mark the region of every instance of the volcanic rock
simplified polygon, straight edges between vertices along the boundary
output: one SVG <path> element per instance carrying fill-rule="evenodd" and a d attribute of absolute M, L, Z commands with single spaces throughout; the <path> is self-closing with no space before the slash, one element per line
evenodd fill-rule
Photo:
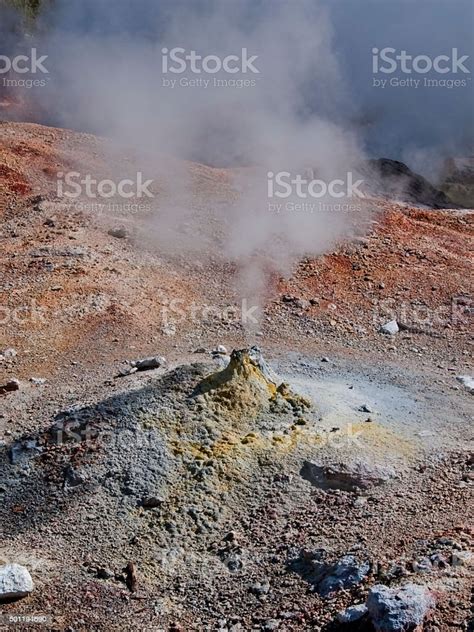
<path fill-rule="evenodd" d="M 324 560 L 325 555 L 325 551 L 317 551 L 314 553 L 309 553 L 302 551 L 297 559 L 290 562 L 290 568 L 299 574 L 311 584 L 316 592 L 323 597 L 328 597 L 339 590 L 353 587 L 362 582 L 369 572 L 370 566 L 368 562 L 359 563 L 353 555 L 345 555 L 333 563 L 329 563 Z"/>
<path fill-rule="evenodd" d="M 367 608 L 376 632 L 410 632 L 422 624 L 429 611 L 434 605 L 434 600 L 428 589 L 422 586 L 410 583 L 393 589 L 383 585 L 375 585 L 370 590 L 367 601 Z"/>
<path fill-rule="evenodd" d="M 3 385 L 0 385 L 0 394 L 4 394 L 8 392 L 13 392 L 19 390 L 20 386 L 20 382 L 16 379 L 11 379 Z"/>
<path fill-rule="evenodd" d="M 338 622 L 345 624 L 353 623 L 353 622 L 357 621 L 367 614 L 368 610 L 366 604 L 360 604 L 358 605 L 350 606 L 345 610 L 338 613 L 337 618 Z"/>
<path fill-rule="evenodd" d="M 123 239 L 127 237 L 128 234 L 126 228 L 122 226 L 114 228 L 113 228 L 108 231 L 108 234 L 114 237 L 119 239 Z"/>
<path fill-rule="evenodd" d="M 444 192 L 434 187 L 430 182 L 420 175 L 414 172 L 404 163 L 390 159 L 382 158 L 367 161 L 365 165 L 361 165 L 360 172 L 367 177 L 371 191 L 385 195 L 393 199 L 397 199 L 411 203 L 416 203 L 428 206 L 435 209 L 452 208 L 456 206 Z"/>
<path fill-rule="evenodd" d="M 457 376 L 457 378 L 456 378 L 464 387 L 469 393 L 474 394 L 474 378 L 470 376 Z"/>
<path fill-rule="evenodd" d="M 150 357 L 138 360 L 131 362 L 131 366 L 139 371 L 150 370 L 158 368 L 164 365 L 166 362 L 165 358 L 158 356 L 153 356 L 155 357 Z"/>
<path fill-rule="evenodd" d="M 392 320 L 380 326 L 380 332 L 385 334 L 392 335 L 393 335 L 399 332 L 399 328 L 398 324 L 396 320 Z"/>
<path fill-rule="evenodd" d="M 374 466 L 370 466 L 366 463 L 360 462 L 351 465 L 339 464 L 341 465 L 321 466 L 309 461 L 305 461 L 301 469 L 300 474 L 303 478 L 315 486 L 324 489 L 338 489 L 348 491 L 356 491 L 359 489 L 367 489 L 371 487 L 380 485 L 395 477 L 395 471 L 390 468 L 385 468 Z"/>
<path fill-rule="evenodd" d="M 0 601 L 18 599 L 26 596 L 33 591 L 34 585 L 29 571 L 24 567 L 15 563 L 2 566 L 0 566 Z"/>

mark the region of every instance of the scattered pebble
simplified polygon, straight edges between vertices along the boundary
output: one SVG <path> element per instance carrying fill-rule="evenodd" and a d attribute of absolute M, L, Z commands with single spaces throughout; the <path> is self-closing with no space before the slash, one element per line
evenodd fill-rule
<path fill-rule="evenodd" d="M 128 233 L 125 227 L 124 226 L 120 226 L 120 227 L 113 228 L 108 231 L 108 234 L 118 239 L 123 239 L 127 237 Z"/>
<path fill-rule="evenodd" d="M 463 376 L 457 376 L 457 378 L 456 378 L 469 393 L 474 394 L 474 377 L 465 375 Z"/>
<path fill-rule="evenodd" d="M 399 332 L 399 328 L 398 324 L 396 320 L 391 320 L 380 326 L 379 332 L 389 335 L 393 335 Z"/>
<path fill-rule="evenodd" d="M 339 623 L 348 624 L 357 621 L 366 615 L 368 611 L 366 604 L 360 604 L 358 605 L 351 606 L 342 611 L 337 614 L 337 619 Z"/>
<path fill-rule="evenodd" d="M 37 386 L 39 386 L 45 384 L 47 380 L 44 378 L 31 377 L 30 380 L 31 383 Z"/>

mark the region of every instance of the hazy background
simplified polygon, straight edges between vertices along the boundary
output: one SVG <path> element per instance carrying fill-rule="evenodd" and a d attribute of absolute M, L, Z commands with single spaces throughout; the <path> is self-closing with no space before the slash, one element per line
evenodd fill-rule
<path fill-rule="evenodd" d="M 297 119 L 304 137 L 309 120 L 321 120 L 336 125 L 345 135 L 357 137 L 358 144 L 369 156 L 398 158 L 427 175 L 433 175 L 446 155 L 465 155 L 473 152 L 474 106 L 471 74 L 466 88 L 372 88 L 372 48 L 390 46 L 416 54 L 449 54 L 453 47 L 470 56 L 467 65 L 472 70 L 474 4 L 469 0 L 172 0 L 48 0 L 38 4 L 36 26 L 30 21 L 28 30 L 39 34 L 26 38 L 27 47 L 34 41 L 49 55 L 50 78 L 47 89 L 37 89 L 34 96 L 41 116 L 51 123 L 106 134 L 115 134 L 152 145 L 159 142 L 164 150 L 169 149 L 212 164 L 244 164 L 281 147 L 288 132 L 293 135 L 296 129 L 275 129 L 278 120 Z M 206 90 L 182 89 L 179 94 L 161 86 L 161 48 L 179 46 L 206 54 L 226 55 L 247 47 L 251 54 L 258 54 L 259 75 L 256 88 Z M 13 2 L 1 2 L 2 48 L 12 48 L 15 18 L 9 8 Z M 167 122 L 161 128 L 158 121 L 145 133 L 140 131 L 154 117 Z M 17 48 L 23 47 L 18 33 Z"/>
<path fill-rule="evenodd" d="M 403 160 L 416 170 L 435 180 L 446 156 L 473 154 L 473 115 L 472 82 L 469 74 L 467 87 L 454 89 L 372 88 L 372 48 L 395 47 L 416 55 L 450 54 L 453 47 L 470 57 L 466 65 L 472 67 L 472 33 L 473 5 L 471 0 L 114 0 L 48 0 L 26 22 L 2 2 L 2 55 L 38 48 L 38 55 L 47 54 L 48 80 L 45 88 L 18 90 L 18 97 L 30 103 L 30 117 L 36 121 L 111 137 L 119 154 L 135 151 L 140 169 L 169 193 L 166 203 L 161 199 L 148 232 L 161 250 L 207 253 L 215 236 L 195 208 L 196 193 L 186 168 L 165 158 L 171 154 L 219 167 L 252 167 L 252 177 L 236 177 L 233 184 L 239 195 L 234 204 L 216 204 L 208 197 L 204 203 L 225 230 L 215 250 L 240 265 L 240 294 L 261 301 L 270 274 L 288 272 L 296 259 L 329 251 L 339 240 L 365 230 L 371 209 L 361 205 L 355 213 L 326 212 L 272 213 L 268 207 L 266 171 L 304 173 L 309 167 L 317 177 L 326 180 L 344 176 L 367 157 L 385 157 Z M 250 56 L 257 55 L 258 75 L 196 75 L 190 72 L 165 78 L 254 79 L 254 87 L 168 88 L 163 86 L 161 48 L 181 47 L 205 55 L 239 54 L 246 47 Z M 185 221 L 190 238 L 184 244 L 179 226 Z M 440 78 L 461 78 L 453 75 L 428 75 Z"/>

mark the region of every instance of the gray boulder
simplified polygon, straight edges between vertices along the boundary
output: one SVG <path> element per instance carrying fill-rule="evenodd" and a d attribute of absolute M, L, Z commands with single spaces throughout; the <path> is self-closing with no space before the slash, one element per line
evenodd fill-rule
<path fill-rule="evenodd" d="M 18 564 L 9 564 L 0 566 L 0 601 L 22 598 L 26 596 L 33 591 L 34 585 L 29 571 L 24 567 Z"/>
<path fill-rule="evenodd" d="M 376 632 L 411 632 L 421 625 L 429 611 L 433 607 L 435 602 L 429 590 L 423 586 L 411 583 L 400 587 L 390 588 L 384 585 L 374 585 L 370 590 L 367 601 L 367 609 Z"/>

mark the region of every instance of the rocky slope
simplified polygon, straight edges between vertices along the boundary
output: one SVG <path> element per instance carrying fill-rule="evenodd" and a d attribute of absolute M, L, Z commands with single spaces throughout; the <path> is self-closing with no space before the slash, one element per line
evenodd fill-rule
<path fill-rule="evenodd" d="M 129 169 L 133 156 L 111 150 L 102 139 L 41 126 L 5 123 L 0 125 L 0 238 L 1 242 L 0 331 L 0 386 L 16 379 L 15 387 L 0 393 L 2 562 L 27 566 L 36 587 L 27 598 L 3 605 L 5 615 L 47 615 L 49 629 L 298 630 L 381 629 L 382 612 L 399 589 L 408 601 L 422 586 L 425 630 L 468 629 L 469 610 L 472 394 L 455 377 L 472 374 L 472 214 L 459 209 L 433 211 L 373 197 L 370 229 L 323 256 L 298 261 L 288 278 L 269 275 L 267 295 L 256 326 L 246 327 L 226 310 L 243 308 L 236 286 L 240 262 L 226 258 L 211 240 L 190 256 L 185 247 L 199 229 L 182 219 L 182 250 L 169 250 L 153 241 L 153 213 L 99 213 L 57 199 L 56 173 L 77 168 L 106 177 L 112 161 L 114 172 Z M 212 209 L 235 198 L 234 172 L 186 162 L 175 167 L 193 182 L 191 208 L 219 242 L 222 233 Z M 150 356 L 165 356 L 167 363 L 154 370 L 134 371 L 131 361 Z M 338 614 L 356 604 L 363 618 L 346 625 Z M 230 350 L 260 346 L 267 362 L 254 350 L 227 357 L 225 348 L 210 354 L 220 344 Z M 380 333 L 380 325 L 395 318 L 400 330 L 392 336 Z M 166 193 L 166 177 L 157 178 L 158 211 Z"/>

